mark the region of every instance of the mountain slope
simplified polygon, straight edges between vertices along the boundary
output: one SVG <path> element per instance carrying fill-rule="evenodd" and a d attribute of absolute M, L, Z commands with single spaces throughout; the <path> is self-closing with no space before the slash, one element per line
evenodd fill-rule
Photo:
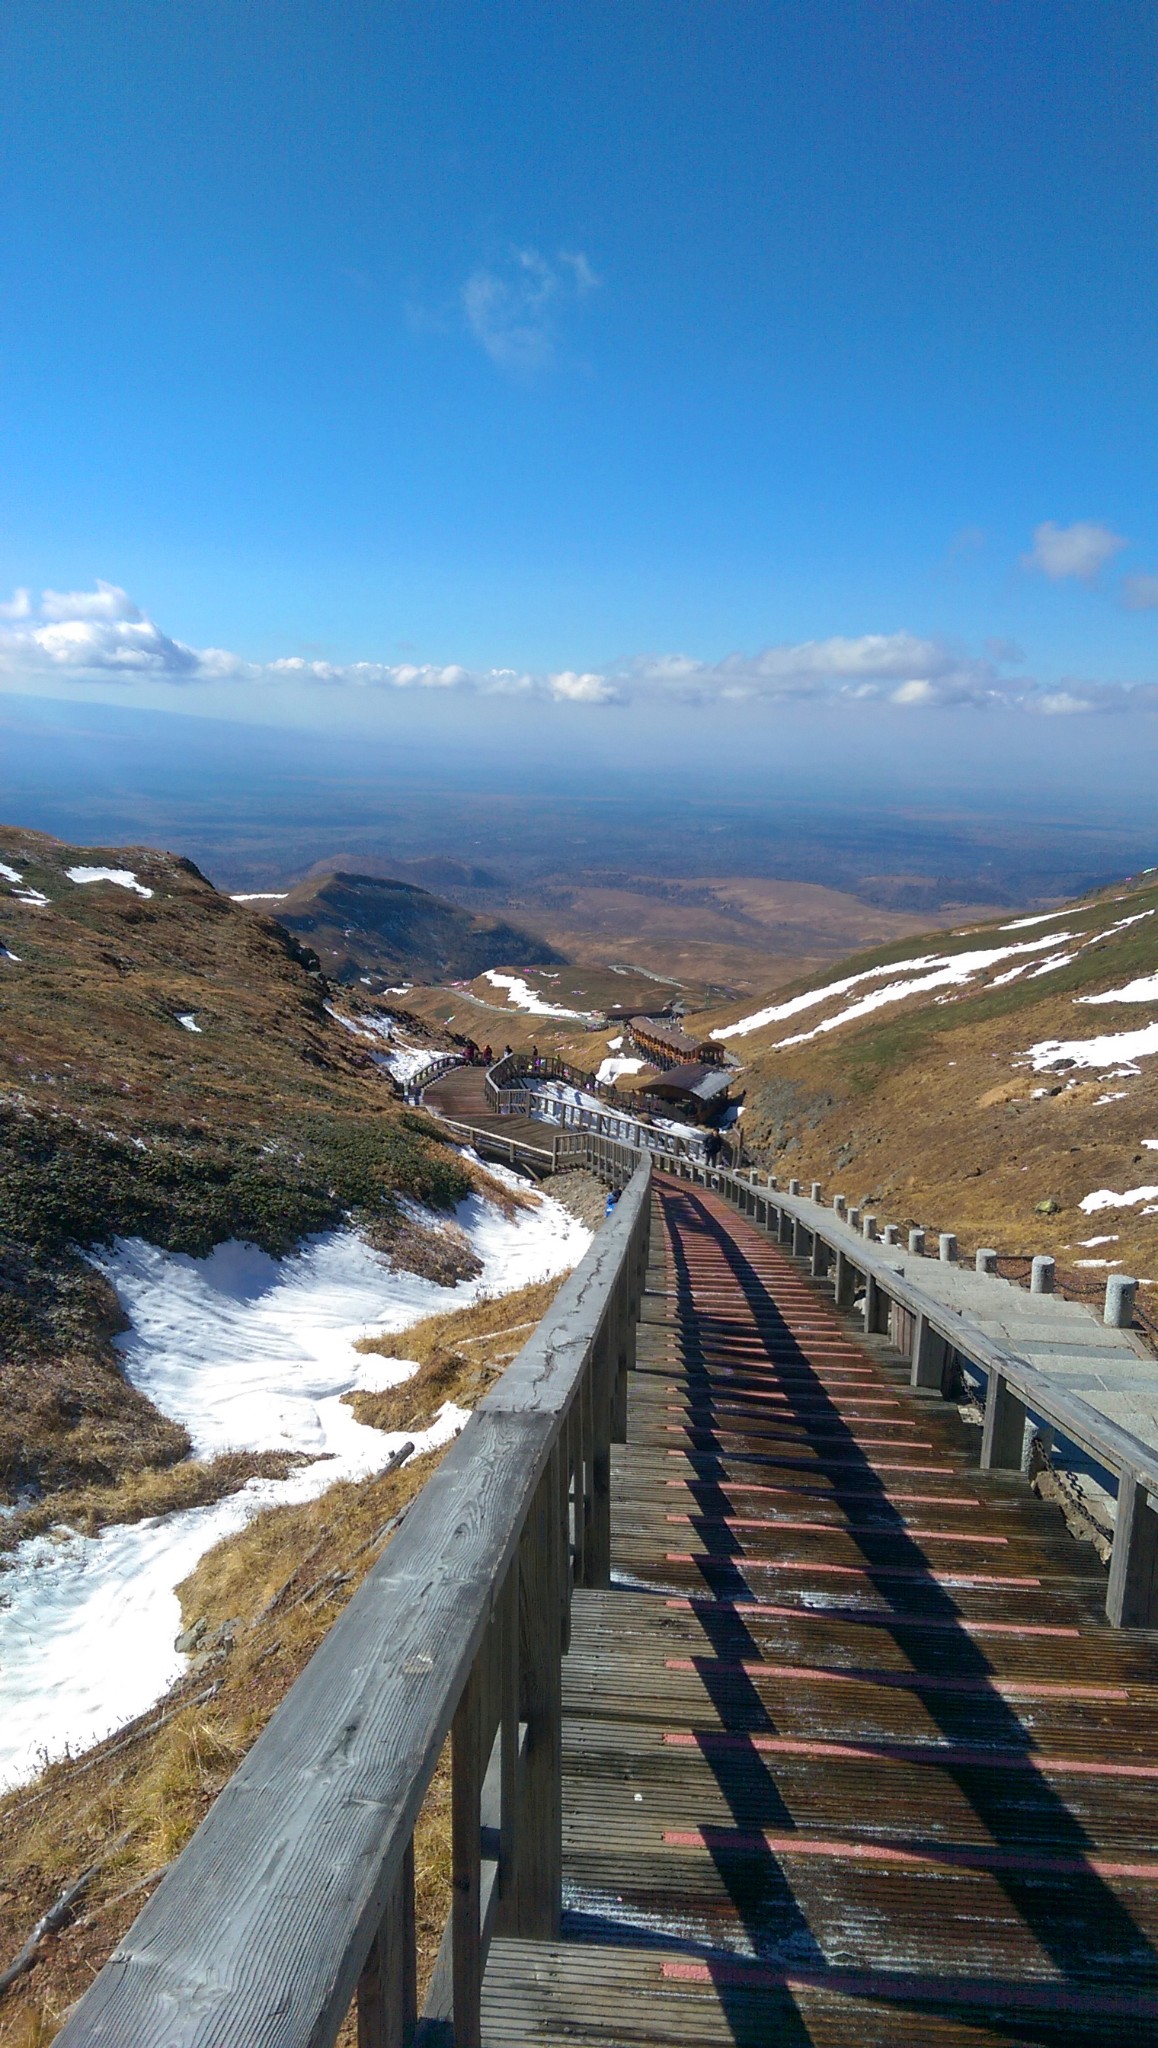
<path fill-rule="evenodd" d="M 275 905 L 278 922 L 309 944 L 332 979 L 347 983 L 368 976 L 379 981 L 468 979 L 488 968 L 510 963 L 549 963 L 561 957 L 545 941 L 505 921 L 476 914 L 409 882 L 338 870 L 306 879 Z"/>
<path fill-rule="evenodd" d="M 998 920 L 857 956 L 754 1007 L 750 1003 L 702 1018 L 743 1065 L 745 1141 L 752 1155 L 878 1208 L 886 1219 L 958 1231 L 964 1242 L 1010 1251 L 1053 1251 L 1070 1264 L 1104 1262 L 1158 1280 L 1158 876 L 1151 872 L 1046 915 Z"/>
<path fill-rule="evenodd" d="M 470 1179 L 420 1120 L 400 1110 L 371 1058 L 329 1013 L 317 962 L 278 924 L 220 896 L 189 862 L 150 849 L 70 848 L 43 835 L 3 827 L 0 840 L 0 1494 L 27 1488 L 108 1484 L 183 1456 L 188 1442 L 122 1378 L 111 1340 L 121 1321 L 115 1294 L 81 1252 L 116 1235 L 137 1235 L 172 1250 L 198 1254 L 235 1235 L 276 1254 L 353 1211 L 382 1242 L 400 1222 L 399 1193 L 445 1208 L 469 1192 Z"/>

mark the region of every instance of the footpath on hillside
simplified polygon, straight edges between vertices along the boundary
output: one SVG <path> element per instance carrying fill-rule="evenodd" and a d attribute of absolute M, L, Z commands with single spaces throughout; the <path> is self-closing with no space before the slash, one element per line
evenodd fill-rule
<path fill-rule="evenodd" d="M 1017 1474 L 977 1471 L 972 1438 L 951 1403 L 909 1386 L 908 1359 L 856 1326 L 786 1253 L 708 1192 L 661 1185 L 626 1443 L 615 1452 L 612 1588 L 575 1593 L 572 1646 L 564 1665 L 565 1915 L 558 1943 L 495 1941 L 486 1978 L 484 2042 L 689 2044 L 963 2048 L 1153 2039 L 1158 2022 L 1158 1859 L 1153 1852 L 1152 1804 L 1158 1783 L 1158 1649 L 1152 1636 L 1110 1630 L 1104 1617 L 1105 1573 Z"/>

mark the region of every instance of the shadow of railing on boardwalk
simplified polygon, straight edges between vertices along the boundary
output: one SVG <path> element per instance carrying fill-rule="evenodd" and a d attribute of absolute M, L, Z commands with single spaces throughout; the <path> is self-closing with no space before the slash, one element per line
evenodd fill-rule
<path fill-rule="evenodd" d="M 690 1482 L 706 1597 L 694 1605 L 714 1654 L 699 1661 L 700 1677 L 721 1719 L 722 1738 L 701 1730 L 697 1742 L 741 1834 L 793 1832 L 795 1820 L 752 1736 L 776 1734 L 775 1721 L 743 1664 L 760 1664 L 764 1653 L 741 1609 L 757 1599 L 746 1574 L 761 1567 L 724 1520 L 734 1512 L 720 1448 L 721 1433 L 748 1441 L 727 1454 L 728 1462 L 810 1471 L 843 1506 L 855 1503 L 856 1521 L 833 1524 L 860 1551 L 863 1572 L 883 1604 L 873 1613 L 846 1608 L 842 1618 L 886 1628 L 909 1658 L 913 1690 L 947 1746 L 927 1761 L 950 1776 L 976 1816 L 981 1843 L 973 1865 L 992 1876 L 1048 1961 L 1037 2013 L 1017 2011 L 1016 2038 L 1054 2040 L 1060 2015 L 1109 2007 L 1151 2017 L 1158 2013 L 1158 1960 L 1144 1931 L 1090 1861 L 1094 1849 L 1080 1820 L 1035 1761 L 1035 1737 L 998 1686 L 994 1671 L 929 1556 L 921 1546 L 733 1233 L 699 1197 L 683 1191 L 666 1196 L 677 1320 L 688 1389 L 690 1455 L 699 1472 Z M 768 1846 L 740 1853 L 721 1844 L 712 1853 L 752 1952 L 774 1963 L 790 1942 L 793 1978 L 814 1978 L 801 1952 L 805 1933 L 821 1962 L 820 1976 L 838 1992 L 848 1972 L 828 1969 L 787 1871 Z M 763 1355 L 752 1377 L 774 1371 L 786 1401 L 777 1418 L 802 1430 L 798 1457 L 790 1441 L 759 1450 L 751 1414 L 723 1424 L 720 1405 L 730 1398 L 713 1377 L 709 1355 L 716 1341 L 740 1334 Z M 737 1320 L 708 1315 L 696 1303 L 684 1232 L 708 1238 L 755 1316 Z M 920 2008 L 935 1996 L 935 1988 L 877 1971 L 873 1995 Z M 990 2026 L 1005 1989 L 1011 2007 L 1022 2007 L 1026 1986 L 994 1980 L 978 2001 Z M 950 1675 L 963 1685 L 958 1692 L 919 1682 Z M 918 1745 L 875 1743 L 882 1760 Z M 727 2010 L 731 1992 L 725 1967 L 716 1986 Z M 747 2037 L 747 2007 L 734 2016 Z M 1052 1882 L 1048 1863 L 1062 1863 Z"/>

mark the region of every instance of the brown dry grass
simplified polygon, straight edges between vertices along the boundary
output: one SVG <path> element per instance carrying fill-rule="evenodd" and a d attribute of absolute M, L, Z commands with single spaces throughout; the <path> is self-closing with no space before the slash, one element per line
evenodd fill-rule
<path fill-rule="evenodd" d="M 17 1543 L 55 1527 L 66 1526 L 90 1537 L 111 1524 L 130 1524 L 152 1517 L 208 1504 L 240 1488 L 252 1477 L 283 1479 L 293 1467 L 309 1461 L 302 1455 L 290 1453 L 234 1451 L 207 1460 L 187 1459 L 169 1467 L 140 1469 L 129 1472 L 113 1485 L 80 1487 L 63 1494 L 50 1495 L 0 1522 L 0 1551 L 16 1548 Z"/>
<path fill-rule="evenodd" d="M 418 1371 L 399 1385 L 381 1392 L 357 1393 L 347 1397 L 359 1421 L 389 1432 L 426 1429 L 445 1402 L 472 1409 L 518 1352 L 553 1300 L 563 1280 L 556 1276 L 502 1296 L 484 1298 L 467 1310 L 446 1312 L 426 1319 L 401 1332 L 361 1340 L 357 1347 L 361 1352 L 418 1361 Z"/>
<path fill-rule="evenodd" d="M 43 2048 L 134 1918 L 168 1862 L 179 1852 L 390 1538 L 392 1519 L 406 1509 L 442 1456 L 438 1451 L 374 1480 L 337 1484 L 316 1502 L 272 1508 L 207 1554 L 179 1589 L 184 1627 L 196 1633 L 196 1654 L 183 1681 L 142 1720 L 82 1757 L 52 1764 L 34 1784 L 0 1800 L 0 1965 L 14 1955 L 41 1914 L 84 1868 L 101 1865 L 70 1926 L 47 1943 L 35 1968 L 0 2001 L 1 2048 Z M 364 1342 L 361 1349 L 419 1359 L 420 1371 L 404 1390 L 429 1401 L 433 1379 L 454 1359 L 447 1397 L 468 1408 L 498 1375 L 553 1299 L 561 1280 L 554 1279 L 427 1319 L 394 1336 Z M 431 1785 L 416 1836 L 418 1940 L 423 1985 L 433 1965 L 449 1906 L 450 1794 L 445 1756 Z M 379 1422 L 372 1405 L 389 1397 L 357 1396 L 359 1419 Z M 340 2040 L 354 2042 L 348 2025 Z"/>
<path fill-rule="evenodd" d="M 1034 1074 L 1023 1057 L 1030 1044 L 1134 1029 L 1154 1016 L 1153 1004 L 1083 1007 L 1081 996 L 1122 985 L 1158 965 L 1158 915 L 1119 931 L 1050 976 L 997 989 L 976 986 L 906 1001 L 801 1046 L 777 1049 L 774 1040 L 823 1018 L 825 1009 L 728 1044 L 745 1063 L 744 1140 L 756 1159 L 877 1209 L 883 1220 L 957 1232 L 963 1246 L 989 1245 L 1003 1253 L 1052 1252 L 1067 1267 L 1089 1254 L 1084 1239 L 1109 1235 L 1115 1242 L 1095 1249 L 1140 1277 L 1158 1282 L 1158 1218 L 1144 1215 L 1142 1203 L 1086 1215 L 1078 1205 L 1089 1192 L 1158 1183 L 1158 1155 L 1140 1142 L 1158 1136 L 1158 1059 L 1142 1060 L 1141 1071 L 1116 1078 L 1081 1070 Z M 1148 881 L 1144 887 L 1107 891 L 1057 921 L 1068 930 L 1101 930 L 1114 920 L 1158 909 L 1158 890 Z M 1010 943 L 990 930 L 956 943 L 973 946 Z M 905 949 L 905 956 L 944 948 L 933 939 Z M 867 956 L 842 965 L 841 973 L 872 964 Z M 1038 1213 L 1038 1204 L 1053 1201 L 1054 1213 Z"/>

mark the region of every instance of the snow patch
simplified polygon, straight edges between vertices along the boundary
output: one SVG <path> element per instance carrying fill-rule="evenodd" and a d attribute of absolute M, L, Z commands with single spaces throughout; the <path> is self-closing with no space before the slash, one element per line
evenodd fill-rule
<path fill-rule="evenodd" d="M 870 991 L 848 1006 L 809 1030 L 777 1041 L 777 1049 L 800 1045 L 914 994 L 929 993 L 941 988 L 962 987 L 1003 960 L 1022 955 L 1031 955 L 1074 938 L 1074 933 L 1063 932 L 1003 947 L 971 950 L 950 956 L 924 955 L 906 962 L 891 962 L 769 1007 L 731 1025 L 714 1029 L 710 1035 L 717 1040 L 746 1035 L 771 1023 L 783 1021 L 886 974 L 909 973 L 913 979 L 895 980 Z"/>
<path fill-rule="evenodd" d="M 605 1057 L 598 1068 L 596 1079 L 599 1084 L 607 1086 L 612 1084 L 620 1075 L 634 1075 L 639 1073 L 647 1063 L 642 1059 L 634 1057 Z"/>
<path fill-rule="evenodd" d="M 503 974 L 494 970 L 485 970 L 483 978 L 495 987 L 506 990 L 510 1004 L 530 1014 L 586 1021 L 587 1013 L 547 1002 L 545 998 L 534 991 L 523 978 Z"/>
<path fill-rule="evenodd" d="M 1127 1206 L 1134 1207 L 1142 1204 L 1158 1202 L 1158 1186 L 1142 1186 L 1121 1192 L 1105 1189 L 1094 1191 L 1081 1200 L 1079 1207 L 1084 1213 L 1091 1214 L 1107 1208 Z M 1148 1209 L 1144 1208 L 1142 1214 L 1153 1213 Z"/>
<path fill-rule="evenodd" d="M 1093 1006 L 1116 1002 L 1129 1003 L 1158 1000 L 1158 972 L 1147 976 L 1139 977 L 1122 987 L 1099 994 L 1082 997 L 1078 999 L 1083 1004 Z"/>
<path fill-rule="evenodd" d="M 1117 1066 L 1126 1061 L 1125 1073 L 1137 1072 L 1136 1061 L 1158 1052 L 1158 1020 L 1136 1030 L 1067 1041 L 1054 1039 L 1039 1042 L 1029 1048 L 1024 1056 L 1038 1073 L 1055 1067 L 1060 1060 L 1067 1060 L 1077 1067 L 1100 1069 Z"/>
<path fill-rule="evenodd" d="M 69 880 L 81 885 L 106 881 L 134 892 L 144 898 L 152 898 L 154 891 L 139 881 L 134 871 L 106 867 L 79 865 L 65 870 Z"/>
<path fill-rule="evenodd" d="M 395 1080 L 405 1088 L 416 1074 L 430 1062 L 432 1056 L 430 1048 L 418 1048 L 400 1047 L 386 1054 L 376 1056 L 379 1064 L 390 1072 Z"/>
<path fill-rule="evenodd" d="M 19 884 L 23 879 L 22 874 L 4 862 L 0 861 L 0 877 L 12 884 Z"/>
<path fill-rule="evenodd" d="M 344 1015 L 327 1002 L 326 1009 L 335 1021 L 353 1035 L 368 1042 L 388 1041 L 391 1045 L 390 1052 L 374 1054 L 374 1063 L 389 1073 L 403 1087 L 439 1054 L 431 1047 L 412 1047 L 394 1042 L 396 1020 L 386 1015 L 363 1014 L 356 1019 Z M 447 1055 L 447 1065 L 459 1064 L 455 1056 Z"/>
<path fill-rule="evenodd" d="M 137 1240 L 121 1241 L 94 1261 L 115 1285 L 132 1327 L 118 1342 L 128 1377 L 189 1431 L 199 1456 L 230 1448 L 298 1450 L 314 1458 L 282 1480 L 255 1479 L 221 1502 L 85 1537 L 67 1531 L 24 1543 L 0 1578 L 0 1783 L 23 1782 L 49 1758 L 85 1748 L 149 1707 L 178 1677 L 186 1662 L 172 1647 L 181 1622 L 175 1588 L 208 1549 L 270 1505 L 314 1499 L 339 1480 L 363 1478 L 379 1470 L 405 1437 L 359 1425 L 343 1393 L 398 1384 L 413 1372 L 412 1362 L 359 1355 L 353 1342 L 371 1331 L 400 1330 L 417 1318 L 567 1270 L 584 1254 L 592 1234 L 549 1196 L 509 1217 L 474 1194 L 455 1213 L 483 1264 L 478 1278 L 451 1290 L 393 1268 L 350 1229 L 318 1235 L 285 1260 L 233 1241 L 219 1246 L 204 1260 L 166 1252 Z M 418 1452 L 444 1443 L 464 1425 L 466 1413 L 449 1402 L 415 1443 Z"/>
<path fill-rule="evenodd" d="M 188 1031 L 199 1034 L 202 1032 L 202 1028 L 196 1021 L 196 1013 L 192 1012 L 178 1013 L 176 1022 Z"/>
<path fill-rule="evenodd" d="M 285 900 L 289 892 L 249 892 L 247 893 L 233 894 L 231 900 L 241 903 L 275 901 Z"/>
<path fill-rule="evenodd" d="M 1075 953 L 1067 953 L 1063 952 L 1049 957 L 1042 963 L 1030 969 L 1028 978 L 1036 978 L 1058 969 L 1070 963 L 1078 957 Z"/>
<path fill-rule="evenodd" d="M 1053 921 L 1066 914 L 1066 906 L 1054 911 L 1019 919 L 998 927 L 999 931 L 1004 932 L 1023 930 Z"/>

